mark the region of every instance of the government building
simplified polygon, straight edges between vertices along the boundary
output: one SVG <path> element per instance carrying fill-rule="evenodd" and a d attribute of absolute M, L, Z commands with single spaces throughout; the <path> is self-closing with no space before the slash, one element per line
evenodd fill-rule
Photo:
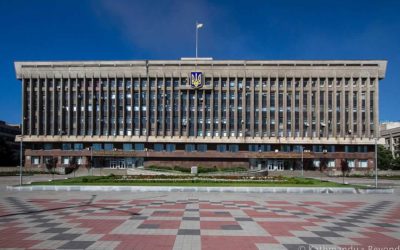
<path fill-rule="evenodd" d="M 323 165 L 329 169 L 339 169 L 343 160 L 354 170 L 367 170 L 374 167 L 374 155 L 375 139 L 379 137 L 379 83 L 385 76 L 387 62 L 382 60 L 216 60 L 211 58 L 184 58 L 178 60 L 95 61 L 15 62 L 16 74 L 22 85 L 22 135 L 17 137 L 16 141 L 22 141 L 24 146 L 24 163 L 27 168 L 42 168 L 49 159 L 56 157 L 58 167 L 67 167 L 72 159 L 80 165 L 109 168 L 130 168 L 152 166 L 162 166 L 245 167 L 251 169 L 285 170 L 300 169 L 317 169 Z"/>

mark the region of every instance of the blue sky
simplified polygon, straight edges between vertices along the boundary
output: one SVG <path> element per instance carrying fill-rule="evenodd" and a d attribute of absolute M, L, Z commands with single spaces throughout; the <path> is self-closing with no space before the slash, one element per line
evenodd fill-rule
<path fill-rule="evenodd" d="M 324 1 L 291 1 L 287 0 L 263 1 L 176 1 L 80 0 L 40 0 L 36 1 L 22 0 L 0 0 L 0 119 L 12 123 L 20 123 L 21 103 L 20 84 L 15 78 L 13 61 L 42 60 L 110 60 L 161 59 L 176 59 L 193 56 L 195 42 L 194 23 L 198 20 L 205 24 L 200 31 L 199 56 L 210 56 L 217 59 L 383 59 L 388 60 L 387 74 L 380 87 L 380 120 L 400 120 L 400 75 L 399 71 L 400 65 L 400 1 L 381 0 L 371 1 Z"/>

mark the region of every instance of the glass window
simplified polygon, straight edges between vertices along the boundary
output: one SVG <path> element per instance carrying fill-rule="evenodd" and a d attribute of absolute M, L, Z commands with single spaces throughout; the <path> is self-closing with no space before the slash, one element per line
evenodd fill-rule
<path fill-rule="evenodd" d="M 229 152 L 238 152 L 239 150 L 239 145 L 235 144 L 231 144 L 230 146 L 229 144 Z"/>
<path fill-rule="evenodd" d="M 207 150 L 207 144 L 198 144 L 197 146 L 197 150 L 200 152 L 206 152 Z"/>
<path fill-rule="evenodd" d="M 154 151 L 155 151 L 159 152 L 164 150 L 164 145 L 162 144 L 154 144 Z"/>
<path fill-rule="evenodd" d="M 335 166 L 335 160 L 329 160 L 328 163 L 328 167 L 330 168 L 334 168 Z"/>
<path fill-rule="evenodd" d="M 63 143 L 62 146 L 62 150 L 71 150 L 72 148 L 71 144 L 69 143 Z"/>
<path fill-rule="evenodd" d="M 81 143 L 75 143 L 74 146 L 74 150 L 83 150 L 83 144 Z"/>
<path fill-rule="evenodd" d="M 220 152 L 226 152 L 226 147 L 227 149 L 226 144 L 218 144 L 217 147 L 217 151 Z"/>
<path fill-rule="evenodd" d="M 185 151 L 187 152 L 191 152 L 195 151 L 195 145 L 193 144 L 186 144 L 185 147 Z"/>
<path fill-rule="evenodd" d="M 144 144 L 142 143 L 135 143 L 135 151 L 144 151 Z"/>
<path fill-rule="evenodd" d="M 347 161 L 348 163 L 349 168 L 354 168 L 355 166 L 355 160 L 349 160 Z"/>
<path fill-rule="evenodd" d="M 124 143 L 123 146 L 123 150 L 126 151 L 131 151 L 132 149 L 132 144 L 128 143 Z"/>
<path fill-rule="evenodd" d="M 44 150 L 52 150 L 53 149 L 53 145 L 50 143 L 45 143 L 44 146 Z"/>
<path fill-rule="evenodd" d="M 360 160 L 359 163 L 359 167 L 362 168 L 367 168 L 368 166 L 368 161 L 366 160 Z"/>
<path fill-rule="evenodd" d="M 36 165 L 40 164 L 40 157 L 38 156 L 32 156 L 31 159 L 31 164 Z"/>
<path fill-rule="evenodd" d="M 104 150 L 108 151 L 112 151 L 114 147 L 112 143 L 105 143 L 104 146 Z"/>
<path fill-rule="evenodd" d="M 62 157 L 62 164 L 69 164 L 70 158 L 68 157 Z"/>
<path fill-rule="evenodd" d="M 96 143 L 92 145 L 92 149 L 95 151 L 103 150 L 102 149 L 102 144 L 98 143 Z"/>
<path fill-rule="evenodd" d="M 166 144 L 166 151 L 168 152 L 172 152 L 176 150 L 176 145 L 174 144 Z"/>

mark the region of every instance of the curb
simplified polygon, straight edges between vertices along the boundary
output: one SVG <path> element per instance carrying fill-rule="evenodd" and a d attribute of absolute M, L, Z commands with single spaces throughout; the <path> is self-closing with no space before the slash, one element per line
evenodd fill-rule
<path fill-rule="evenodd" d="M 394 189 L 369 189 L 347 188 L 304 187 L 192 187 L 170 186 L 69 186 L 47 185 L 39 185 L 35 186 L 7 186 L 7 190 L 20 191 L 97 191 L 104 192 L 117 191 L 140 192 L 210 192 L 233 193 L 291 193 L 308 194 L 312 193 L 321 194 L 390 194 L 394 193 Z"/>

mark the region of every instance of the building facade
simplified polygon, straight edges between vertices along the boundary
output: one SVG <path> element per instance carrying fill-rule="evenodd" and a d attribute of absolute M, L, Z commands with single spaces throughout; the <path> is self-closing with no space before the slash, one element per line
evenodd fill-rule
<path fill-rule="evenodd" d="M 73 156 L 81 165 L 88 164 L 90 158 L 96 167 L 124 168 L 154 165 L 204 166 L 216 167 L 245 166 L 251 168 L 278 170 L 299 168 L 303 162 L 305 168 L 325 165 L 329 168 L 339 168 L 341 160 L 347 160 L 351 168 L 366 169 L 373 167 L 374 153 L 374 138 L 379 137 L 379 81 L 384 79 L 387 61 L 265 61 L 213 60 L 209 58 L 189 59 L 178 60 L 52 62 L 15 62 L 17 78 L 21 80 L 23 107 L 22 137 L 25 147 L 25 166 L 30 167 L 41 167 L 49 157 L 58 157 L 59 166 L 67 166 Z"/>
<path fill-rule="evenodd" d="M 18 165 L 19 157 L 20 146 L 18 142 L 16 142 L 16 136 L 21 134 L 21 132 L 20 125 L 13 124 L 9 124 L 4 121 L 0 121 L 0 137 L 9 147 L 12 153 L 11 155 L 8 155 L 7 159 L 1 159 L 0 161 L 0 165 L 7 166 L 15 166 L 17 163 Z"/>
<path fill-rule="evenodd" d="M 400 122 L 386 122 L 381 124 L 381 128 L 380 129 L 381 133 L 381 137 L 385 140 L 385 147 L 391 151 L 393 157 L 395 158 L 400 157 Z"/>

